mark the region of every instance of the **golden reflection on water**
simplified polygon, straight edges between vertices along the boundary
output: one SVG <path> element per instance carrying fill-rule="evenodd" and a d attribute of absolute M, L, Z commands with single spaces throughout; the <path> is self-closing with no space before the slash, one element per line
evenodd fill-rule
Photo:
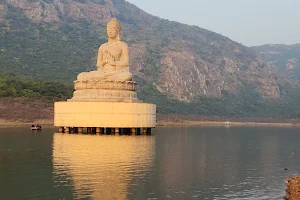
<path fill-rule="evenodd" d="M 54 178 L 57 185 L 63 185 L 66 187 L 73 187 L 74 193 L 76 199 L 88 198 L 97 199 L 127 199 L 128 190 L 131 185 L 131 181 L 136 177 L 140 177 L 146 174 L 150 167 L 152 166 L 155 155 L 155 138 L 152 136 L 112 136 L 82 135 L 60 134 L 56 133 L 53 139 L 53 156 Z M 66 176 L 70 178 L 60 178 Z"/>

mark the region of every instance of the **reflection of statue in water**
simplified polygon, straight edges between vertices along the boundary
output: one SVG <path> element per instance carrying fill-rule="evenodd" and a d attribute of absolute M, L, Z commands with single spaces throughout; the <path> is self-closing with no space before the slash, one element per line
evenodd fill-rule
<path fill-rule="evenodd" d="M 76 199 L 98 199 L 105 200 L 113 199 L 120 200 L 131 199 L 128 197 L 131 191 L 139 191 L 143 189 L 143 185 L 135 185 L 137 177 L 145 177 L 148 172 L 153 165 L 153 161 L 155 157 L 155 138 L 153 137 L 101 137 L 91 137 L 87 135 L 76 135 L 72 134 L 68 135 L 58 134 L 54 134 L 53 139 L 53 173 L 55 185 L 66 188 L 71 187 Z"/>
<path fill-rule="evenodd" d="M 128 48 L 127 44 L 121 41 L 120 40 L 121 25 L 119 23 L 116 18 L 112 18 L 107 25 L 108 42 L 100 46 L 98 51 L 97 64 L 97 71 L 85 72 L 79 74 L 77 78 L 78 81 L 84 80 L 88 80 L 95 79 L 99 80 L 120 81 L 132 81 L 132 75 L 129 71 L 129 61 Z"/>

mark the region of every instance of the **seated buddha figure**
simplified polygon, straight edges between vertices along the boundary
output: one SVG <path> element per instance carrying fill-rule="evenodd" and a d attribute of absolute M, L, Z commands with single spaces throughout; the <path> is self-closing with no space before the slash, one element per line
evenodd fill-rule
<path fill-rule="evenodd" d="M 120 37 L 121 27 L 120 23 L 118 22 L 116 18 L 112 18 L 107 25 L 108 42 L 101 45 L 98 51 L 97 62 L 97 71 L 85 72 L 80 73 L 77 77 L 77 80 L 81 81 L 82 80 L 99 80 L 120 81 L 131 81 L 133 76 L 129 71 L 129 58 L 128 47 L 126 43 L 122 42 Z"/>

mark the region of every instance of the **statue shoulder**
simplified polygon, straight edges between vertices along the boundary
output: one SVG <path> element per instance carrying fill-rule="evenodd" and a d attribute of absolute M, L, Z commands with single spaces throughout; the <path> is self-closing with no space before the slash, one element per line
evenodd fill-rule
<path fill-rule="evenodd" d="M 99 50 L 105 48 L 103 47 L 107 46 L 107 42 L 105 43 L 101 45 L 100 44 Z"/>
<path fill-rule="evenodd" d="M 124 42 L 120 41 L 120 45 L 124 48 L 128 48 L 128 45 Z"/>

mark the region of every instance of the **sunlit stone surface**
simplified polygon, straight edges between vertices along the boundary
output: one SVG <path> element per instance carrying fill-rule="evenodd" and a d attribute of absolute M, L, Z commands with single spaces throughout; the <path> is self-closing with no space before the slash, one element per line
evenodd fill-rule
<path fill-rule="evenodd" d="M 141 103 L 112 102 L 111 102 L 55 102 L 55 125 L 66 127 L 116 127 L 120 128 L 135 127 L 155 127 L 156 120 L 155 119 L 155 114 L 156 110 L 155 105 L 151 104 Z"/>

